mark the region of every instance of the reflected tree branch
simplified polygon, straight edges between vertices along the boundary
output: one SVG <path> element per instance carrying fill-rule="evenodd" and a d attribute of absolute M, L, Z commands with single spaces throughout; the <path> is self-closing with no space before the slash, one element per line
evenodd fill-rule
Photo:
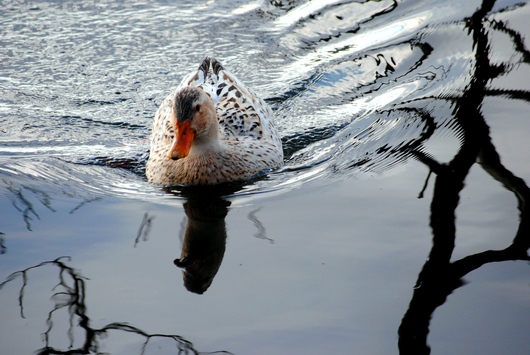
<path fill-rule="evenodd" d="M 140 240 L 147 241 L 150 231 L 152 223 L 154 216 L 149 217 L 149 213 L 145 212 L 143 218 L 143 219 L 138 230 L 134 245 L 134 247 L 136 247 L 140 241 Z"/>
<path fill-rule="evenodd" d="M 221 351 L 206 353 L 197 351 L 189 341 L 178 335 L 156 333 L 150 334 L 134 326 L 121 322 L 112 322 L 99 329 L 92 327 L 86 304 L 86 278 L 82 277 L 76 270 L 64 263 L 70 261 L 70 257 L 61 257 L 54 260 L 43 262 L 20 271 L 15 272 L 8 276 L 5 281 L 0 284 L 0 289 L 20 276 L 23 282 L 19 292 L 20 317 L 25 318 L 24 311 L 24 299 L 25 289 L 28 284 L 28 274 L 33 270 L 49 265 L 56 266 L 59 270 L 59 282 L 53 289 L 54 293 L 52 298 L 55 302 L 55 306 L 48 314 L 46 321 L 47 328 L 43 335 L 45 346 L 35 353 L 42 355 L 55 355 L 102 354 L 100 340 L 106 337 L 110 331 L 118 331 L 135 334 L 145 339 L 139 350 L 139 354 L 147 354 L 147 348 L 151 340 L 164 338 L 174 341 L 179 354 L 230 354 L 229 352 Z M 69 327 L 67 334 L 70 344 L 67 350 L 59 349 L 51 345 L 50 335 L 54 325 L 53 320 L 55 313 L 62 309 L 67 309 L 69 316 Z M 74 329 L 80 327 L 84 332 L 83 344 L 75 349 Z"/>
<path fill-rule="evenodd" d="M 69 212 L 69 214 L 73 214 L 78 210 L 87 204 L 93 202 L 98 201 L 102 199 L 101 197 L 94 197 L 96 198 L 91 198 L 83 201 L 80 203 Z"/>
<path fill-rule="evenodd" d="M 47 192 L 37 188 L 25 185 L 16 185 L 11 181 L 3 179 L 2 180 L 10 194 L 7 196 L 14 208 L 21 213 L 27 230 L 32 231 L 32 222 L 34 217 L 40 220 L 40 216 L 37 212 L 36 208 L 39 204 L 34 205 L 31 200 L 35 199 L 43 206 L 51 212 L 55 212 L 57 211 L 52 205 L 53 198 Z M 90 198 L 86 198 L 68 213 L 73 214 L 85 205 L 92 202 L 101 200 L 101 197 L 94 197 Z M 67 196 L 74 197 L 75 195 L 62 191 Z"/>
<path fill-rule="evenodd" d="M 40 219 L 39 215 L 36 212 L 32 204 L 24 195 L 21 188 L 15 188 L 12 182 L 4 181 L 7 186 L 8 191 L 12 193 L 9 197 L 14 208 L 22 213 L 24 222 L 26 223 L 26 228 L 31 232 L 31 223 L 32 219 L 31 215 L 35 216 L 38 219 Z"/>
<path fill-rule="evenodd" d="M 401 354 L 430 354 L 430 348 L 427 344 L 430 320 L 436 308 L 444 303 L 449 294 L 464 284 L 462 277 L 488 263 L 512 260 L 530 260 L 528 253 L 530 246 L 530 213 L 527 207 L 530 200 L 530 190 L 523 180 L 516 176 L 503 166 L 489 134 L 489 130 L 481 111 L 482 101 L 486 94 L 492 94 L 485 89 L 488 81 L 504 73 L 507 67 L 503 66 L 492 66 L 489 61 L 489 49 L 488 36 L 484 26 L 484 19 L 492 9 L 495 1 L 486 0 L 473 16 L 467 20 L 467 26 L 473 39 L 475 51 L 475 61 L 474 74 L 462 97 L 456 102 L 454 111 L 455 117 L 463 132 L 462 146 L 449 164 L 441 164 L 427 154 L 417 150 L 413 151 L 414 156 L 436 174 L 436 178 L 431 206 L 430 224 L 433 236 L 433 245 L 429 257 L 419 275 L 411 302 L 399 328 L 399 349 Z M 517 197 L 520 214 L 520 223 L 516 234 L 511 244 L 503 250 L 490 250 L 467 256 L 454 262 L 450 261 L 455 246 L 456 232 L 456 211 L 465 180 L 471 167 L 477 162 L 489 174 Z M 515 40 L 521 37 L 512 33 L 511 37 Z"/>
<path fill-rule="evenodd" d="M 5 234 L 1 232 L 0 233 L 0 255 L 6 254 L 7 248 L 5 245 L 5 241 L 4 237 L 1 236 Z"/>
<path fill-rule="evenodd" d="M 530 51 L 526 47 L 524 43 L 524 38 L 521 34 L 510 28 L 507 25 L 504 21 L 492 21 L 493 28 L 510 36 L 515 47 L 515 50 L 521 53 L 522 57 L 522 61 L 526 63 L 530 63 Z"/>
<path fill-rule="evenodd" d="M 250 221 L 252 221 L 257 229 L 257 231 L 254 235 L 254 237 L 261 239 L 268 240 L 272 245 L 274 242 L 274 240 L 266 236 L 266 230 L 261 221 L 257 218 L 256 213 L 258 213 L 261 209 L 261 207 L 257 209 L 250 212 L 247 217 Z"/>

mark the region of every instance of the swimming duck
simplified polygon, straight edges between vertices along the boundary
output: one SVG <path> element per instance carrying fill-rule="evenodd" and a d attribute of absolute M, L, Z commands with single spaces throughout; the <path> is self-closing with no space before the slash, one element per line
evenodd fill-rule
<path fill-rule="evenodd" d="M 247 88 L 233 75 L 223 68 L 220 62 L 213 58 L 207 57 L 203 61 L 198 70 L 185 77 L 176 90 L 165 99 L 155 114 L 150 143 L 150 153 L 146 168 L 146 174 L 149 181 L 161 184 L 201 185 L 244 180 L 254 177 L 267 170 L 281 166 L 283 162 L 283 153 L 281 139 L 273 121 L 273 114 L 269 106 L 251 90 Z"/>

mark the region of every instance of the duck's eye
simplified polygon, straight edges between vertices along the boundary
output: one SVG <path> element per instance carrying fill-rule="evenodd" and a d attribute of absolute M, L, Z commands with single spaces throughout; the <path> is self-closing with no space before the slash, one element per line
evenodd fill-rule
<path fill-rule="evenodd" d="M 199 112 L 201 108 L 200 104 L 199 106 L 198 104 L 195 109 L 196 109 L 197 112 Z"/>

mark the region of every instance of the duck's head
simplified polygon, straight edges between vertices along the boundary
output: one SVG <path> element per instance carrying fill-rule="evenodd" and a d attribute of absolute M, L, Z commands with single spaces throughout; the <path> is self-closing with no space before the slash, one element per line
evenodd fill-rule
<path fill-rule="evenodd" d="M 201 88 L 193 87 L 187 87 L 178 91 L 175 96 L 172 109 L 171 118 L 174 125 L 174 139 L 168 154 L 168 158 L 173 159 L 178 159 L 185 158 L 189 153 L 194 142 L 200 141 L 215 140 L 218 131 L 215 107 L 211 99 Z"/>

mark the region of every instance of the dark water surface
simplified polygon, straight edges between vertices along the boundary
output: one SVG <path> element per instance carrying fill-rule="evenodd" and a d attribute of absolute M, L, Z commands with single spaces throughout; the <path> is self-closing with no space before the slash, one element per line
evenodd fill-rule
<path fill-rule="evenodd" d="M 138 2 L 93 1 L 6 1 L 0 5 L 0 354 L 167 354 L 180 353 L 292 354 L 530 354 L 529 188 L 530 6 L 526 1 L 175 1 Z M 266 99 L 276 112 L 286 157 L 285 167 L 256 182 L 206 190 L 165 188 L 147 183 L 144 174 L 152 118 L 163 98 L 207 55 L 217 57 L 227 68 Z"/>

